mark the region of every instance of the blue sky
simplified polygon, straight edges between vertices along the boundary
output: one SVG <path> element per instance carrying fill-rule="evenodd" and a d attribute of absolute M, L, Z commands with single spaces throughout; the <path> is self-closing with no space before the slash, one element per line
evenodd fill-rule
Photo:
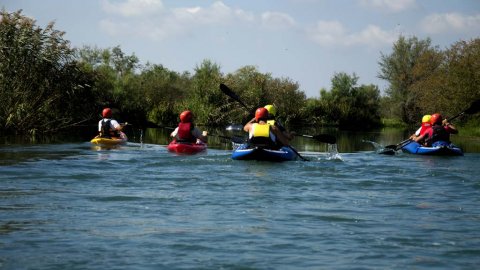
<path fill-rule="evenodd" d="M 219 65 L 224 75 L 247 65 L 254 65 L 263 73 L 270 73 L 275 77 L 286 77 L 298 83 L 308 97 L 318 97 L 320 88 L 331 89 L 330 80 L 336 72 L 356 73 L 360 84 L 377 84 L 383 91 L 388 83 L 377 78 L 381 53 L 389 54 L 395 41 L 402 35 L 408 37 L 415 36 L 422 39 L 430 37 L 433 45 L 445 48 L 460 40 L 469 40 L 480 37 L 480 0 L 261 0 L 225 1 L 196 0 L 23 0 L 3 0 L 0 6 L 10 12 L 22 9 L 24 15 L 34 18 L 42 29 L 51 21 L 55 21 L 56 29 L 66 32 L 65 39 L 70 40 L 74 48 L 85 45 L 109 48 L 119 45 L 125 53 L 136 55 L 143 64 L 147 62 L 162 65 L 177 72 L 192 71 L 206 58 Z"/>

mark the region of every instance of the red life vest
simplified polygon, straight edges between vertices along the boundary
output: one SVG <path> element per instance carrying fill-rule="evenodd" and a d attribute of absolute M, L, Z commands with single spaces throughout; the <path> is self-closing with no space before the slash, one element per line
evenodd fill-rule
<path fill-rule="evenodd" d="M 428 138 L 426 141 L 427 145 L 431 146 L 434 142 L 441 141 L 450 142 L 450 134 L 444 126 L 438 125 L 433 125 L 426 133 L 428 134 Z"/>
<path fill-rule="evenodd" d="M 426 133 L 429 129 L 430 127 L 431 129 L 431 124 L 429 123 L 422 123 L 420 131 L 420 134 L 418 135 L 422 135 Z"/>
<path fill-rule="evenodd" d="M 197 140 L 196 139 L 192 134 L 192 130 L 194 129 L 194 125 L 191 123 L 179 123 L 178 128 L 177 136 L 176 137 L 177 141 L 182 142 L 194 142 Z"/>

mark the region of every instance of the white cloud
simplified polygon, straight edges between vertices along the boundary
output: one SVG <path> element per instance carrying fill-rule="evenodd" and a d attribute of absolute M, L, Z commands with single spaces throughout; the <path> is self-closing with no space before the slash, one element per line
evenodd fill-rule
<path fill-rule="evenodd" d="M 267 11 L 269 12 L 265 12 L 261 15 L 262 25 L 268 28 L 275 29 L 283 29 L 291 27 L 295 25 L 295 21 L 292 17 L 287 14 L 278 12 L 273 12 Z"/>
<path fill-rule="evenodd" d="M 464 32 L 479 31 L 480 27 L 480 14 L 469 16 L 463 15 L 459 13 L 447 13 L 443 14 L 433 14 L 428 16 L 421 21 L 421 26 L 424 31 L 429 34 L 434 34 L 454 32 Z"/>
<path fill-rule="evenodd" d="M 407 10 L 416 6 L 416 0 L 360 0 L 360 4 L 365 7 L 370 8 L 374 8 L 380 10 L 384 10 L 390 12 L 403 12 L 401 11 Z"/>
<path fill-rule="evenodd" d="M 325 46 L 334 45 L 340 43 L 344 40 L 345 36 L 345 30 L 343 26 L 340 22 L 336 21 L 318 21 L 316 26 L 312 28 L 307 30 L 308 35 L 312 40 L 321 45 L 327 45 Z"/>
<path fill-rule="evenodd" d="M 392 43 L 396 40 L 397 36 L 394 31 L 386 31 L 375 25 L 369 25 L 361 31 L 356 33 L 348 33 L 343 25 L 337 21 L 318 21 L 316 26 L 308 30 L 307 33 L 312 40 L 322 46 L 348 46 L 365 45 L 371 47 L 377 47 Z"/>
<path fill-rule="evenodd" d="M 394 31 L 386 31 L 382 30 L 379 26 L 373 25 L 368 25 L 365 29 L 358 33 L 350 35 L 348 38 L 352 45 L 361 44 L 366 45 L 371 47 L 382 46 L 386 44 L 392 44 L 397 38 L 397 34 L 394 33 Z"/>
<path fill-rule="evenodd" d="M 142 15 L 152 14 L 162 10 L 163 8 L 163 4 L 161 0 L 127 0 L 126 2 L 118 3 L 112 3 L 108 0 L 103 0 L 102 5 L 103 9 L 108 13 L 117 14 L 125 17 L 144 16 Z"/>
<path fill-rule="evenodd" d="M 175 21 L 181 24 L 210 24 L 221 23 L 229 20 L 233 18 L 232 9 L 221 2 L 215 2 L 213 5 L 207 8 L 197 7 L 179 8 L 173 10 L 170 19 Z"/>
<path fill-rule="evenodd" d="M 232 9 L 219 0 L 208 7 L 198 7 L 200 6 L 178 8 L 167 10 L 163 10 L 163 6 L 160 0 L 141 0 L 142 2 L 149 3 L 157 7 L 162 7 L 150 10 L 149 14 L 156 12 L 155 16 L 140 16 L 132 17 L 132 14 L 140 14 L 142 8 L 137 8 L 135 12 L 127 12 L 136 2 L 136 0 L 127 0 L 127 2 L 121 3 L 114 6 L 108 2 L 106 10 L 128 17 L 122 20 L 115 18 L 108 18 L 101 21 L 100 26 L 105 32 L 111 35 L 121 35 L 128 36 L 130 35 L 147 37 L 153 40 L 162 40 L 170 37 L 184 35 L 202 27 L 224 25 L 233 21 L 249 22 L 254 20 L 254 16 L 250 13 L 240 9 Z M 157 6 L 152 4 L 157 2 Z"/>

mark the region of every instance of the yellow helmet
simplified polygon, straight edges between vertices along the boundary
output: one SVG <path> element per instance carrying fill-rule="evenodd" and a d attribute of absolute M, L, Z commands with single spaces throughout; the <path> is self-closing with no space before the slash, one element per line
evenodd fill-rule
<path fill-rule="evenodd" d="M 275 116 L 276 114 L 276 110 L 274 106 L 272 105 L 267 105 L 263 108 L 267 109 L 270 115 Z"/>
<path fill-rule="evenodd" d="M 431 118 L 431 115 L 424 115 L 422 119 L 422 123 L 429 123 Z"/>

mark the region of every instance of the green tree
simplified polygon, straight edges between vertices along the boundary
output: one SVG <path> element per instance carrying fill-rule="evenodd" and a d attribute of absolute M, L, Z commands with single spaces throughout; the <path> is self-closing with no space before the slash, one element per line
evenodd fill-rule
<path fill-rule="evenodd" d="M 441 108 L 444 112 L 450 115 L 456 114 L 461 110 L 466 108 L 470 105 L 472 101 L 480 99 L 480 38 L 469 41 L 459 41 L 452 45 L 445 53 L 445 59 L 446 63 L 442 67 L 443 75 L 448 79 L 447 83 L 448 95 L 446 96 Z"/>
<path fill-rule="evenodd" d="M 75 55 L 84 70 L 89 71 L 95 74 L 95 82 L 92 90 L 95 96 L 95 111 L 98 113 L 104 107 L 111 107 L 120 113 L 116 115 L 124 120 L 128 120 L 132 122 L 140 121 L 145 122 L 146 111 L 139 105 L 143 99 L 143 95 L 140 91 L 138 80 L 138 75 L 136 72 L 139 67 L 139 59 L 134 55 L 129 56 L 124 53 L 119 46 L 112 48 L 104 49 L 100 49 L 96 47 L 85 46 L 76 50 Z"/>
<path fill-rule="evenodd" d="M 222 74 L 220 70 L 220 66 L 209 60 L 204 60 L 201 64 L 196 66 L 194 70 L 195 72 L 192 77 L 189 90 L 187 93 L 187 98 L 179 108 L 178 113 L 186 109 L 191 110 L 194 114 L 197 123 L 205 125 L 218 125 L 223 119 L 221 111 L 224 104 L 225 97 L 221 91 L 219 91 L 219 85 L 222 80 Z"/>
<path fill-rule="evenodd" d="M 280 118 L 286 126 L 295 125 L 304 122 L 304 109 L 306 98 L 304 92 L 299 90 L 299 84 L 287 78 L 273 78 L 270 73 L 261 73 L 255 66 L 245 66 L 226 76 L 225 83 L 230 86 L 250 109 L 246 109 L 236 102 L 228 99 L 225 107 L 228 107 L 229 112 L 229 116 L 228 120 L 232 123 L 243 123 L 250 120 L 253 116 L 255 110 L 259 107 L 263 107 L 268 104 L 273 104 L 277 109 L 277 118 Z"/>
<path fill-rule="evenodd" d="M 468 107 L 472 101 L 480 98 L 480 91 L 477 84 L 480 80 L 480 40 L 476 39 L 468 42 L 464 41 L 459 41 L 444 51 L 426 50 L 418 57 L 416 65 L 413 66 L 409 72 L 419 79 L 409 86 L 408 91 L 409 100 L 412 100 L 412 106 L 409 106 L 408 124 L 418 124 L 422 115 L 439 112 L 444 115 L 451 116 Z M 392 96 L 388 96 L 391 100 L 396 101 Z"/>
<path fill-rule="evenodd" d="M 275 105 L 277 112 L 277 118 L 281 119 L 286 126 L 290 126 L 302 124 L 305 120 L 304 108 L 306 104 L 306 96 L 304 92 L 299 90 L 299 84 L 287 78 L 272 78 L 267 81 L 265 85 L 265 104 L 263 105 L 271 104 Z"/>
<path fill-rule="evenodd" d="M 229 99 L 228 97 L 225 97 L 226 103 L 225 107 L 229 107 L 229 117 L 225 118 L 232 123 L 244 123 L 250 120 L 253 116 L 255 109 L 261 106 L 264 106 L 269 103 L 267 90 L 266 87 L 268 81 L 271 80 L 271 75 L 260 73 L 256 67 L 252 66 L 245 66 L 240 68 L 233 73 L 227 74 L 225 78 L 225 83 L 233 89 L 247 106 L 251 108 L 250 110 L 243 107 L 238 103 Z"/>
<path fill-rule="evenodd" d="M 148 65 L 141 73 L 138 81 L 139 85 L 136 87 L 138 90 L 138 98 L 145 98 L 145 102 L 138 102 L 137 106 L 145 109 L 148 114 L 148 120 L 154 123 L 162 125 L 173 125 L 177 123 L 179 111 L 182 103 L 186 100 L 188 93 L 188 89 L 190 86 L 190 75 L 187 73 L 179 74 L 160 65 Z"/>
<path fill-rule="evenodd" d="M 437 48 L 432 47 L 430 39 L 420 40 L 416 37 L 406 38 L 401 36 L 394 45 L 392 53 L 388 55 L 382 54 L 379 62 L 380 68 L 379 78 L 386 80 L 391 84 L 386 92 L 392 101 L 391 105 L 397 105 L 393 108 L 396 112 L 396 115 L 400 115 L 401 120 L 407 123 L 413 123 L 418 121 L 418 116 L 421 110 L 417 105 L 418 93 L 412 89 L 415 84 L 425 79 L 441 65 L 442 59 Z"/>
<path fill-rule="evenodd" d="M 358 77 L 354 74 L 351 76 L 345 73 L 336 73 L 332 79 L 332 87 L 331 91 L 321 90 L 320 95 L 320 108 L 315 111 L 318 113 L 324 113 L 328 122 L 337 124 L 341 128 L 347 128 L 364 129 L 378 126 L 380 122 L 379 106 L 380 102 L 380 92 L 377 86 L 371 85 L 362 85 L 357 88 Z M 316 117 L 321 118 L 322 116 L 317 114 Z"/>
<path fill-rule="evenodd" d="M 19 133 L 53 132 L 91 119 L 92 115 L 89 111 L 89 106 L 93 98 L 90 87 L 94 79 L 91 74 L 81 69 L 75 61 L 73 52 L 68 41 L 63 39 L 64 33 L 54 29 L 54 23 L 50 23 L 43 29 L 35 25 L 35 21 L 22 15 L 20 11 L 9 13 L 2 9 L 0 17 L 0 101 L 2 105 L 0 111 L 0 125 L 3 131 Z"/>

